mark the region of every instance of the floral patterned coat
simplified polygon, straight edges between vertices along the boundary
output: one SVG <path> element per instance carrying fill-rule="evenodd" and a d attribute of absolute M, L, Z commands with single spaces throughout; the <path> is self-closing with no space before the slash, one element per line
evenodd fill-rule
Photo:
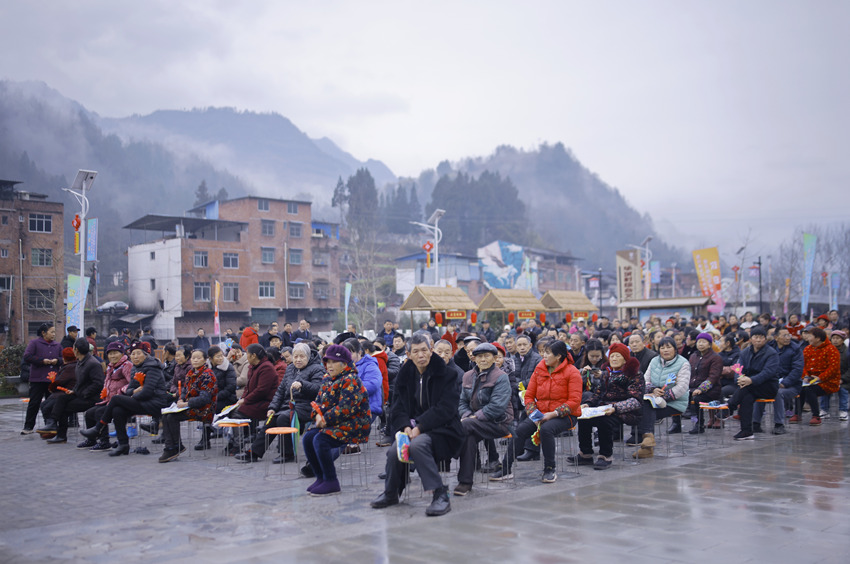
<path fill-rule="evenodd" d="M 604 405 L 612 405 L 615 410 L 615 415 L 621 419 L 625 425 L 636 425 L 642 417 L 642 404 L 645 383 L 643 376 L 639 371 L 640 363 L 636 358 L 631 356 L 621 370 L 615 371 L 609 367 L 603 370 L 598 383 L 592 390 L 592 398 L 586 403 L 593 407 Z"/>
<path fill-rule="evenodd" d="M 347 368 L 339 375 L 332 377 L 326 373 L 322 381 L 322 386 L 316 401 L 327 426 L 321 431 L 344 443 L 362 443 L 368 441 L 372 418 L 369 406 L 368 393 L 353 368 Z M 310 418 L 315 419 L 317 413 L 314 407 Z"/>
<path fill-rule="evenodd" d="M 217 392 L 217 381 L 212 371 L 205 365 L 198 369 L 192 368 L 187 372 L 185 383 L 181 390 L 181 399 L 188 402 L 189 407 L 188 416 L 190 420 L 211 422 L 214 415 L 214 409 Z"/>

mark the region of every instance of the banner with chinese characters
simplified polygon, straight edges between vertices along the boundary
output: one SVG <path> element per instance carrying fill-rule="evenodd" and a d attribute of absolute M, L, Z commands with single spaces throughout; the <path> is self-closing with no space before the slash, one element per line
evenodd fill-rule
<path fill-rule="evenodd" d="M 74 325 L 78 327 L 82 327 L 82 312 L 85 307 L 86 296 L 90 281 L 90 277 L 84 277 L 82 295 L 80 295 L 80 279 L 79 275 L 68 275 L 67 278 L 66 322 L 65 326 Z"/>
<path fill-rule="evenodd" d="M 217 279 L 215 282 L 215 290 L 214 313 L 214 332 L 217 336 L 221 337 L 220 326 L 219 299 L 221 286 L 219 281 Z"/>
<path fill-rule="evenodd" d="M 642 271 L 640 263 L 640 253 L 636 250 L 622 250 L 616 252 L 616 260 L 618 293 L 620 302 L 642 299 Z"/>
<path fill-rule="evenodd" d="M 86 261 L 97 261 L 98 222 L 98 218 L 91 218 L 86 221 L 87 225 L 86 248 Z"/>
<path fill-rule="evenodd" d="M 719 255 L 717 247 L 712 247 L 693 251 L 692 253 L 698 278 L 703 296 L 710 297 L 715 302 L 706 309 L 711 312 L 721 312 L 725 304 L 721 294 L 721 276 L 719 262 Z"/>
<path fill-rule="evenodd" d="M 807 316 L 808 307 L 811 294 L 811 281 L 813 273 L 817 239 L 815 235 L 807 233 L 803 233 L 803 256 L 804 264 L 803 285 L 801 301 L 801 312 L 803 316 Z"/>

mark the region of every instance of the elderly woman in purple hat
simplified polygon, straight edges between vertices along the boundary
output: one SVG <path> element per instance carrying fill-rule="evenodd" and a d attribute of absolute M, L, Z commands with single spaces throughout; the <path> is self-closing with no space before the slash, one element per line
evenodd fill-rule
<path fill-rule="evenodd" d="M 313 425 L 304 435 L 302 440 L 305 454 L 315 473 L 316 481 L 306 489 L 313 496 L 324 496 L 338 493 L 341 488 L 335 471 L 334 460 L 337 449 L 347 444 L 364 442 L 368 440 L 371 424 L 368 394 L 357 373 L 350 350 L 343 345 L 329 345 L 325 351 L 323 359 L 327 371 L 322 381 L 322 385 L 311 414 Z"/>

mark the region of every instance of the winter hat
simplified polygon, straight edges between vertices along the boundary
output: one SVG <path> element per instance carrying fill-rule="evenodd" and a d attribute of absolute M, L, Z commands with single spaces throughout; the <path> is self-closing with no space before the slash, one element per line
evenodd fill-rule
<path fill-rule="evenodd" d="M 613 353 L 618 353 L 622 355 L 625 362 L 631 357 L 630 350 L 627 346 L 622 343 L 615 343 L 610 346 L 608 351 L 609 355 Z"/>
<path fill-rule="evenodd" d="M 68 333 L 75 332 L 79 332 L 79 328 L 78 327 L 74 325 L 71 325 L 67 327 L 66 332 Z"/>
<path fill-rule="evenodd" d="M 703 332 L 698 335 L 696 340 L 704 339 L 708 341 L 709 343 L 713 343 L 713 337 L 710 333 L 706 332 Z"/>
<path fill-rule="evenodd" d="M 847 336 L 845 332 L 841 330 L 834 330 L 836 331 L 832 331 L 831 336 L 838 336 L 842 339 L 846 339 L 848 337 Z"/>
<path fill-rule="evenodd" d="M 75 362 L 77 360 L 72 347 L 67 347 L 62 350 L 62 357 L 64 362 L 67 363 Z"/>
<path fill-rule="evenodd" d="M 123 354 L 125 352 L 125 348 L 123 344 L 119 341 L 113 341 L 107 345 L 105 353 L 107 353 L 114 350 L 119 352 Z"/>
<path fill-rule="evenodd" d="M 493 342 L 489 344 L 491 344 L 501 352 L 503 356 L 507 356 L 506 350 L 502 344 L 497 342 Z"/>
<path fill-rule="evenodd" d="M 136 350 L 141 350 L 147 354 L 150 354 L 150 344 L 147 342 L 135 341 L 131 343 L 131 344 L 127 352 L 130 353 Z"/>
<path fill-rule="evenodd" d="M 352 365 L 352 358 L 351 353 L 345 346 L 334 344 L 327 347 L 324 355 L 323 360 L 329 360 L 341 362 L 347 365 Z"/>
<path fill-rule="evenodd" d="M 767 332 L 761 325 L 757 325 L 751 329 L 750 332 L 750 337 L 752 337 L 758 335 L 765 337 L 767 336 Z"/>
<path fill-rule="evenodd" d="M 485 354 L 489 353 L 495 356 L 499 350 L 495 346 L 489 343 L 480 343 L 473 351 L 473 357 L 481 354 Z"/>

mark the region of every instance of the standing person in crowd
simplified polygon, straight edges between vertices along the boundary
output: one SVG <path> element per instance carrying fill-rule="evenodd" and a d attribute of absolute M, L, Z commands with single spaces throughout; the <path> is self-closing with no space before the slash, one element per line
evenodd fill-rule
<path fill-rule="evenodd" d="M 205 332 L 203 328 L 200 328 L 197 330 L 197 334 L 194 340 L 193 339 L 192 349 L 198 349 L 203 351 L 206 353 L 209 349 L 211 345 L 209 338 L 205 337 Z"/>
<path fill-rule="evenodd" d="M 147 326 L 143 328 L 143 333 L 140 339 L 141 341 L 149 343 L 151 351 L 157 350 L 158 344 L 156 340 L 153 336 L 151 327 Z"/>
<path fill-rule="evenodd" d="M 247 351 L 247 349 L 250 345 L 259 343 L 259 322 L 253 320 L 250 325 L 243 330 L 241 334 L 239 343 L 243 350 Z"/>
<path fill-rule="evenodd" d="M 391 435 L 401 430 L 410 437 L 409 457 L 415 465 L 425 491 L 433 491 L 433 499 L 426 511 L 427 516 L 445 515 L 451 508 L 447 486 L 443 484 L 438 465 L 456 457 L 463 441 L 463 430 L 458 412 L 459 394 L 456 375 L 449 371 L 441 357 L 433 353 L 429 337 L 422 335 L 413 335 L 410 341 L 409 361 L 403 365 L 396 380 L 394 395 L 390 405 L 390 419 Z M 398 460 L 395 442 L 388 451 L 384 492 L 370 504 L 375 509 L 385 508 L 398 503 L 400 494 L 405 486 L 405 475 L 408 471 L 407 466 Z"/>
<path fill-rule="evenodd" d="M 396 334 L 393 339 L 391 350 L 399 359 L 399 362 L 402 363 L 407 360 L 407 346 L 404 338 L 401 334 Z"/>
<path fill-rule="evenodd" d="M 742 375 L 738 377 L 737 382 L 738 387 L 728 403 L 731 412 L 740 408 L 739 414 L 741 426 L 740 432 L 734 436 L 734 440 L 753 440 L 753 407 L 756 399 L 775 399 L 779 386 L 779 359 L 776 350 L 766 346 L 767 341 L 765 328 L 758 326 L 753 326 L 750 331 L 750 346 L 741 352 L 740 361 L 742 368 Z"/>
<path fill-rule="evenodd" d="M 330 345 L 325 352 L 324 361 L 327 372 L 322 381 L 322 385 L 316 401 L 318 408 L 310 412 L 314 426 L 307 430 L 302 440 L 305 454 L 317 480 L 306 489 L 314 497 L 337 494 L 341 490 L 334 463 L 334 451 L 347 444 L 357 444 L 368 441 L 372 418 L 367 392 L 359 377 L 348 348 L 341 345 Z M 360 349 L 359 342 L 355 339 L 350 339 L 345 342 Z"/>
<path fill-rule="evenodd" d="M 630 356 L 630 351 L 623 343 L 612 344 L 609 350 L 609 365 L 601 377 L 599 385 L 592 390 L 590 399 L 580 407 L 610 405 L 603 416 L 578 420 L 580 454 L 576 457 L 569 457 L 568 462 L 588 465 L 593 464 L 595 470 L 604 470 L 611 466 L 613 459 L 614 434 L 624 425 L 635 426 L 640 421 L 645 384 L 640 369 L 639 359 Z M 592 430 L 594 426 L 598 429 L 599 447 L 599 457 L 593 462 L 593 445 Z"/>
<path fill-rule="evenodd" d="M 111 399 L 117 395 L 123 394 L 132 379 L 134 372 L 134 367 L 131 361 L 124 353 L 124 345 L 119 339 L 107 345 L 105 354 L 108 363 L 103 386 L 99 396 L 100 401 L 85 412 L 85 418 L 86 428 L 93 428 L 102 417 Z M 80 449 L 89 449 L 94 452 L 104 452 L 110 450 L 108 426 L 104 426 L 98 436 L 85 439 L 76 446 Z"/>
<path fill-rule="evenodd" d="M 309 322 L 305 319 L 301 319 L 299 322 L 299 329 L 293 333 L 292 337 L 293 343 L 299 338 L 304 341 L 308 341 L 312 340 L 313 336 L 309 328 Z"/>
<path fill-rule="evenodd" d="M 721 399 L 721 389 L 720 380 L 723 367 L 723 361 L 719 354 L 713 351 L 713 336 L 709 333 L 705 332 L 698 335 L 696 341 L 696 351 L 690 356 L 691 376 L 689 382 L 690 409 L 692 416 L 697 419 L 688 434 L 698 434 L 704 432 L 705 426 L 703 419 L 703 412 L 700 408 L 700 402 L 706 402 L 717 401 Z M 677 432 L 681 432 L 681 418 L 676 418 L 679 424 Z"/>
<path fill-rule="evenodd" d="M 580 374 L 573 364 L 566 345 L 562 341 L 552 340 L 544 350 L 544 357 L 534 369 L 524 396 L 524 404 L 527 418 L 518 424 L 507 453 L 502 462 L 502 469 L 492 474 L 489 480 L 498 481 L 512 478 L 512 466 L 516 450 L 524 445 L 538 430 L 544 462 L 542 481 L 546 483 L 554 483 L 557 478 L 555 467 L 555 437 L 575 426 L 577 417 L 581 415 L 581 407 L 582 383 Z M 535 418 L 539 412 L 540 419 Z"/>
<path fill-rule="evenodd" d="M 803 392 L 805 400 L 810 407 L 812 415 L 809 425 L 821 425 L 819 398 L 833 394 L 839 391 L 841 382 L 841 359 L 838 350 L 828 338 L 824 328 L 816 327 L 810 330 L 810 344 L 804 350 Z"/>
<path fill-rule="evenodd" d="M 188 408 L 187 410 L 164 414 L 162 418 L 164 449 L 158 461 L 164 463 L 174 460 L 185 450 L 180 437 L 180 422 L 190 420 L 208 424 L 212 423 L 217 390 L 216 377 L 207 365 L 208 354 L 204 351 L 196 348 L 191 355 L 190 362 L 192 367 L 187 374 L 185 385 L 180 388 L 176 403 L 178 408 Z"/>
<path fill-rule="evenodd" d="M 440 340 L 440 331 L 436 325 L 436 321 L 431 317 L 428 322 L 428 326 L 427 330 L 428 330 L 431 336 L 432 342 L 436 342 L 436 341 Z"/>
<path fill-rule="evenodd" d="M 478 457 L 478 443 L 483 440 L 493 440 L 508 435 L 513 421 L 513 408 L 511 404 L 512 391 L 508 375 L 496 365 L 497 348 L 488 342 L 477 346 L 473 352 L 474 368 L 463 375 L 462 387 L 459 404 L 459 412 L 465 436 L 460 455 L 458 478 L 458 484 L 454 491 L 454 495 L 462 496 L 468 494 L 472 488 L 476 461 Z M 498 465 L 498 454 L 494 448 L 489 450 L 489 466 Z"/>
<path fill-rule="evenodd" d="M 533 349 L 531 338 L 525 334 L 521 334 L 515 340 L 516 349 L 515 364 L 515 370 L 510 379 L 517 386 L 513 391 L 513 404 L 515 411 L 515 421 L 522 422 L 526 417 L 526 413 L 519 395 L 519 385 L 527 389 L 533 373 L 542 360 L 542 356 Z M 517 448 L 523 448 L 523 452 L 516 458 L 521 461 L 538 460 L 540 455 L 539 447 L 529 439 L 525 445 L 516 445 Z"/>
<path fill-rule="evenodd" d="M 110 332 L 109 336 L 105 339 L 105 345 L 107 346 L 113 342 L 121 340 L 118 329 L 114 327 L 110 328 Z"/>
<path fill-rule="evenodd" d="M 779 389 L 775 398 L 773 409 L 774 413 L 774 427 L 773 434 L 781 435 L 786 433 L 785 424 L 786 413 L 789 409 L 793 411 L 796 397 L 800 395 L 802 390 L 802 379 L 804 360 L 801 346 L 793 340 L 787 327 L 781 327 L 778 331 L 775 341 L 768 344 L 777 351 L 779 366 L 778 372 L 779 378 Z M 757 402 L 754 408 L 754 419 L 753 426 L 754 432 L 761 432 L 761 425 L 764 409 L 763 404 Z"/>
<path fill-rule="evenodd" d="M 99 355 L 98 348 L 96 342 L 97 335 L 97 331 L 95 327 L 90 327 L 85 330 L 85 337 L 88 342 L 90 346 L 90 351 L 93 357 L 97 359 L 98 362 L 103 362 Z"/>
<path fill-rule="evenodd" d="M 283 330 L 280 334 L 282 341 L 282 345 L 285 347 L 293 347 L 295 343 L 292 330 L 292 324 L 289 322 L 285 322 L 283 326 Z"/>
<path fill-rule="evenodd" d="M 494 341 L 496 336 L 495 333 L 491 327 L 489 320 L 482 320 L 482 327 L 480 332 L 478 333 L 485 343 L 488 343 Z"/>
<path fill-rule="evenodd" d="M 102 364 L 91 354 L 90 345 L 84 337 L 76 340 L 74 347 L 74 354 L 77 360 L 76 372 L 76 383 L 72 390 L 67 391 L 57 399 L 52 412 L 53 426 L 44 430 L 55 430 L 57 434 L 46 442 L 55 444 L 67 442 L 68 416 L 74 413 L 83 412 L 94 406 L 99 396 L 104 383 L 104 374 Z"/>
<path fill-rule="evenodd" d="M 110 422 L 114 422 L 118 446 L 110 451 L 109 456 L 129 455 L 129 440 L 126 428 L 127 421 L 131 416 L 140 414 L 157 415 L 161 414 L 161 409 L 169 405 L 171 398 L 167 392 L 161 365 L 154 357 L 150 356 L 147 350 L 148 344 L 136 341 L 130 346 L 130 359 L 135 368 L 134 376 L 124 393 L 114 396 L 109 402 L 101 418 L 94 427 L 81 431 L 82 436 L 94 440 Z"/>
<path fill-rule="evenodd" d="M 60 343 L 62 349 L 67 348 L 73 348 L 76 341 L 79 335 L 79 328 L 74 325 L 69 325 L 66 330 L 66 335 L 62 339 Z"/>
<path fill-rule="evenodd" d="M 689 362 L 678 354 L 675 339 L 665 336 L 659 341 L 658 348 L 659 355 L 652 360 L 644 376 L 645 386 L 645 393 L 654 397 L 652 402 L 646 399 L 642 400 L 642 414 L 639 426 L 639 449 L 633 454 L 633 458 L 641 459 L 653 457 L 656 444 L 654 437 L 654 427 L 657 420 L 665 417 L 681 415 L 688 406 L 688 394 L 691 369 Z"/>
<path fill-rule="evenodd" d="M 44 323 L 38 328 L 37 337 L 29 342 L 23 354 L 23 361 L 30 366 L 29 381 L 29 398 L 22 435 L 32 434 L 34 430 L 37 416 L 42 400 L 47 397 L 50 381 L 47 375 L 51 372 L 58 372 L 62 356 L 62 348 L 60 343 L 55 342 L 56 332 L 53 323 Z"/>
<path fill-rule="evenodd" d="M 266 332 L 259 338 L 259 342 L 264 348 L 268 348 L 271 344 L 272 337 L 280 337 L 279 332 L 279 326 L 277 322 L 272 322 L 268 327 Z"/>

